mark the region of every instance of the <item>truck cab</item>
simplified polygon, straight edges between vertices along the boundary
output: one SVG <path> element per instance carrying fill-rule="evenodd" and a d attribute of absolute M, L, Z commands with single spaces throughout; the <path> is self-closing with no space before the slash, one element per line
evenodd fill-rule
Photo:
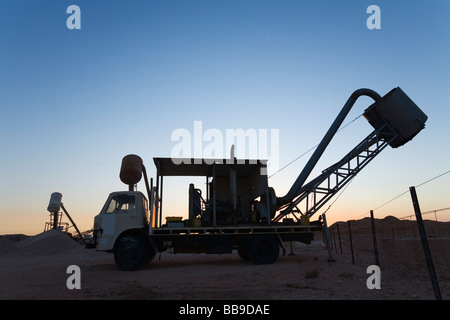
<path fill-rule="evenodd" d="M 94 236 L 95 246 L 98 251 L 113 251 L 117 240 L 127 234 L 133 232 L 147 232 L 149 219 L 148 210 L 148 202 L 146 197 L 140 191 L 122 191 L 111 193 L 101 211 L 94 219 Z"/>

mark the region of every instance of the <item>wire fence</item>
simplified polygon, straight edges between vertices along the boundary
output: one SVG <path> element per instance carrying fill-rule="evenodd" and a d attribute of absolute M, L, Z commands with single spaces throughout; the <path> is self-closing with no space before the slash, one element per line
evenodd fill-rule
<path fill-rule="evenodd" d="M 424 297 L 433 298 L 433 289 L 425 256 L 417 221 L 414 219 L 402 220 L 392 216 L 387 216 L 382 219 L 374 219 L 370 217 L 366 217 L 360 220 L 352 220 L 345 222 L 338 222 L 329 227 L 330 244 L 332 255 L 339 259 L 347 259 L 353 264 L 358 264 L 363 266 L 378 265 L 388 277 L 415 284 L 415 291 L 406 293 L 406 297 Z M 426 219 L 423 223 L 440 289 L 444 298 L 450 299 L 450 222 L 442 222 Z M 435 215 L 438 220 L 438 213 L 443 211 L 436 210 Z"/>
<path fill-rule="evenodd" d="M 409 292 L 405 292 L 405 298 L 421 298 L 450 299 L 450 222 L 447 218 L 450 211 L 450 206 L 421 212 L 418 203 L 419 193 L 418 198 L 415 192 L 415 188 L 411 186 L 409 190 L 397 196 L 374 209 L 378 209 L 394 201 L 409 192 L 414 206 L 413 214 L 399 218 L 389 215 L 382 218 L 374 219 L 373 210 L 358 219 L 335 223 L 328 228 L 329 240 L 328 244 L 330 253 L 335 259 L 346 259 L 353 264 L 364 266 L 379 265 L 388 284 L 390 280 L 409 283 Z M 417 186 L 426 184 L 450 172 L 449 170 Z"/>

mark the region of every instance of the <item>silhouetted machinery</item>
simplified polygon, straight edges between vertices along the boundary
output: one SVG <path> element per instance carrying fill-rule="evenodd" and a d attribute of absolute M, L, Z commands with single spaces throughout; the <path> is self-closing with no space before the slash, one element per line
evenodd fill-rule
<path fill-rule="evenodd" d="M 230 253 L 235 248 L 244 260 L 250 259 L 257 263 L 271 263 L 275 261 L 285 241 L 297 241 L 308 243 L 313 239 L 313 232 L 320 229 L 321 221 L 310 221 L 312 216 L 388 145 L 394 148 L 404 145 L 424 128 L 427 117 L 411 99 L 399 88 L 395 88 L 383 97 L 371 89 L 359 89 L 352 94 L 344 106 L 288 192 L 283 196 L 277 197 L 273 188 L 269 187 L 265 160 L 211 159 L 188 159 L 154 158 L 156 169 L 156 185 L 148 181 L 142 159 L 136 155 L 129 155 L 123 158 L 120 179 L 129 186 L 129 190 L 111 193 L 100 214 L 96 216 L 94 226 L 94 246 L 99 250 L 114 252 L 116 264 L 123 270 L 137 270 L 157 253 L 171 248 L 174 252 Z M 308 177 L 359 96 L 370 96 L 375 102 L 367 108 L 363 115 L 375 129 L 339 161 L 324 170 L 316 177 L 305 183 Z M 205 178 L 206 190 L 205 195 L 191 183 L 188 188 L 189 196 L 188 218 L 176 217 L 166 217 L 166 223 L 162 223 L 163 187 L 163 176 L 197 176 Z M 140 181 L 143 172 L 150 206 L 144 194 L 133 190 L 133 186 Z"/>
<path fill-rule="evenodd" d="M 70 227 L 69 223 L 64 223 L 65 227 L 62 226 L 62 214 L 60 211 L 61 208 L 65 214 L 72 224 L 76 231 L 79 237 L 80 241 L 84 242 L 84 239 L 80 231 L 70 215 L 69 214 L 61 201 L 62 197 L 62 194 L 58 192 L 51 193 L 49 204 L 47 209 L 50 213 L 50 222 L 46 222 L 44 231 L 48 230 L 53 229 L 61 231 L 69 229 Z"/>
<path fill-rule="evenodd" d="M 175 162 L 188 164 L 176 164 L 169 158 L 154 158 L 159 177 L 182 175 L 207 177 L 208 185 L 206 198 L 202 197 L 200 190 L 191 185 L 189 189 L 189 221 L 200 216 L 204 225 L 233 225 L 244 222 L 262 222 L 268 224 L 279 221 L 288 214 L 293 214 L 298 222 L 301 217 L 309 219 L 316 212 L 334 195 L 350 181 L 353 177 L 388 145 L 394 148 L 404 145 L 424 128 L 427 117 L 400 88 L 395 88 L 382 98 L 374 91 L 367 89 L 361 89 L 354 92 L 345 105 L 287 194 L 281 197 L 276 197 L 274 189 L 268 186 L 267 175 L 259 174 L 265 165 L 264 161 L 225 159 L 218 161 L 211 160 L 179 159 Z M 306 180 L 357 99 L 361 95 L 369 96 L 376 102 L 365 110 L 364 116 L 375 129 L 342 159 L 322 172 L 319 176 L 304 184 Z M 302 201 L 305 205 L 300 208 Z"/>

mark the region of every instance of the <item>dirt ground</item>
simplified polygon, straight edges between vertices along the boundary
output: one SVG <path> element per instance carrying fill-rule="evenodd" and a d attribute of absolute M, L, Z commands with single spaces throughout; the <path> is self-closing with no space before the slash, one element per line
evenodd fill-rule
<path fill-rule="evenodd" d="M 158 254 L 152 262 L 141 270 L 132 272 L 119 271 L 114 263 L 113 255 L 86 249 L 63 233 L 52 230 L 29 238 L 18 235 L 0 236 L 0 272 L 1 276 L 0 299 L 94 299 L 213 300 L 291 300 L 318 299 L 435 299 L 429 279 L 425 277 L 410 278 L 402 276 L 401 271 L 381 270 L 381 289 L 368 289 L 366 283 L 369 276 L 367 272 L 368 264 L 360 263 L 352 264 L 348 255 L 333 254 L 335 262 L 328 262 L 329 253 L 320 240 L 315 240 L 311 245 L 295 244 L 293 248 L 294 255 L 289 255 L 291 247 L 287 246 L 285 256 L 280 255 L 276 263 L 269 265 L 258 265 L 242 261 L 236 253 L 225 255 L 185 254 L 175 254 L 166 253 Z M 66 283 L 70 275 L 67 271 L 69 265 L 76 265 L 80 267 L 81 289 L 68 289 Z M 449 282 L 448 275 L 442 284 L 444 299 L 449 299 Z"/>

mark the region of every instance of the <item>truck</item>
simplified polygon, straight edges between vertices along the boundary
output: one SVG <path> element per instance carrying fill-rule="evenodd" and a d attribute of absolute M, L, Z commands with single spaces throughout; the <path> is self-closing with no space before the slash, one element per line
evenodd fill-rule
<path fill-rule="evenodd" d="M 229 159 L 174 158 L 154 157 L 156 177 L 149 179 L 143 161 L 138 155 L 130 154 L 123 157 L 119 175 L 129 190 L 112 192 L 94 221 L 92 241 L 85 246 L 113 253 L 115 263 L 120 270 L 138 270 L 151 261 L 157 253 L 169 251 L 175 254 L 182 253 L 228 254 L 236 250 L 241 259 L 259 264 L 271 264 L 277 260 L 281 252 L 286 253 L 285 243 L 295 241 L 308 244 L 314 239 L 314 233 L 321 230 L 323 225 L 322 214 L 316 221 L 311 219 L 318 211 L 388 145 L 396 149 L 414 138 L 424 127 L 428 117 L 398 86 L 382 97 L 372 89 L 358 89 L 352 93 L 286 195 L 279 197 L 268 183 L 267 160 L 256 159 L 236 159 L 232 154 Z M 339 161 L 324 170 L 316 177 L 305 183 L 308 177 L 357 99 L 362 96 L 368 96 L 375 101 L 362 113 L 374 130 Z M 188 209 L 180 216 L 168 216 L 163 222 L 163 187 L 164 177 L 204 177 L 206 188 L 204 193 L 192 183 L 185 187 L 188 194 Z M 137 184 L 144 176 L 146 194 L 136 190 Z"/>

